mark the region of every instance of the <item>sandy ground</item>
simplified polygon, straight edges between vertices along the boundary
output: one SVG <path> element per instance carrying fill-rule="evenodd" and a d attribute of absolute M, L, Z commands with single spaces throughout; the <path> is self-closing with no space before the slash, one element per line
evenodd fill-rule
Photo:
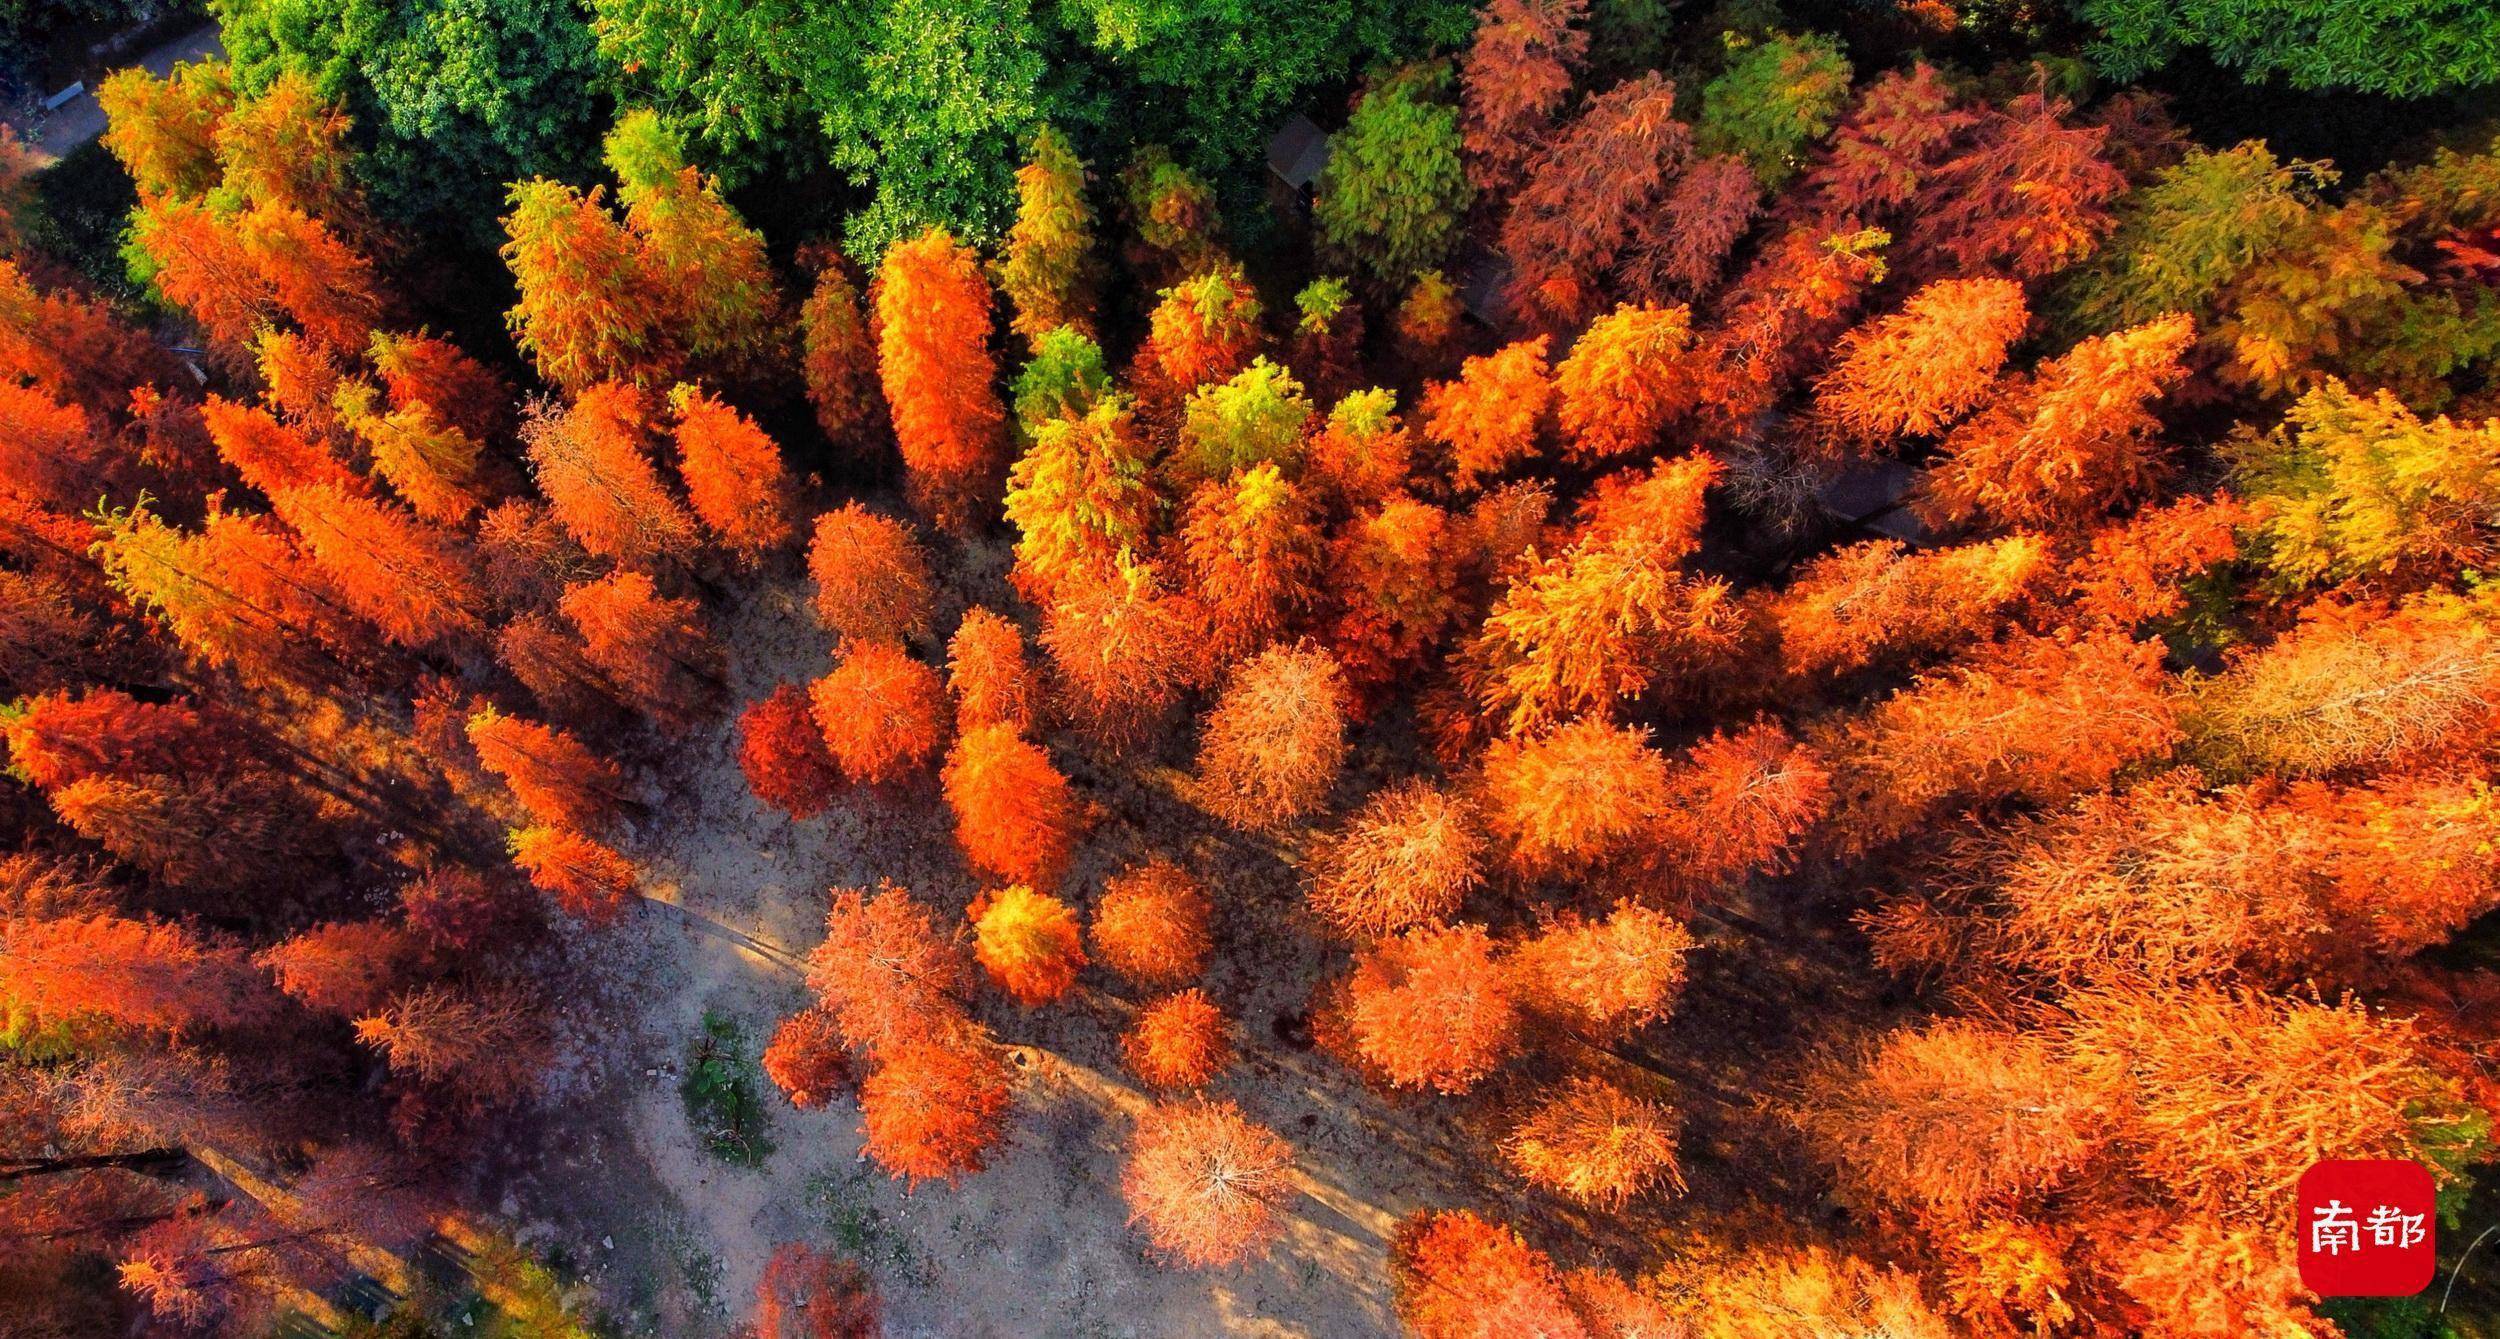
<path fill-rule="evenodd" d="M 1276 1019 L 1299 1011 L 1324 957 L 1302 927 L 1292 872 L 1271 853 L 1233 838 L 1168 793 L 1174 769 L 1148 766 L 1091 791 L 1105 811 L 1063 893 L 1089 905 L 1105 874 L 1147 851 L 1139 829 L 1190 832 L 1181 847 L 1218 894 L 1218 960 L 1206 985 L 1242 1022 L 1243 1060 L 1216 1087 L 1297 1145 L 1304 1192 L 1288 1207 L 1289 1231 L 1267 1261 L 1222 1273 L 1165 1269 L 1144 1256 L 1116 1187 L 1128 1122 L 1146 1099 L 1116 1067 L 1115 1037 L 1140 996 L 1097 971 L 1075 1001 L 1031 1012 L 991 999 L 984 1013 L 1028 1061 L 1011 1139 L 981 1174 L 908 1193 L 859 1158 L 854 1104 L 796 1112 L 767 1087 L 774 1152 L 755 1170 L 726 1164 L 699 1145 L 676 1090 L 683 1063 L 707 1013 L 736 1019 L 754 1047 L 807 998 L 795 960 L 819 939 L 827 888 L 890 879 L 957 916 L 978 888 L 959 860 L 933 779 L 896 795 L 862 797 L 800 824 L 753 800 L 734 761 L 734 726 L 726 719 L 683 741 L 657 783 L 665 793 L 630 844 L 647 863 L 649 905 L 593 946 L 608 982 L 585 1011 L 587 1048 L 605 1056 L 561 1103 L 562 1129 L 542 1164 L 513 1181 L 504 1206 L 585 1273 L 620 1319 L 663 1335 L 701 1334 L 737 1320 L 775 1243 L 800 1239 L 852 1253 L 880 1277 L 893 1334 L 941 1336 L 1358 1336 L 1393 1333 L 1385 1271 L 1385 1237 L 1402 1213 L 1471 1198 L 1470 1154 L 1428 1102 L 1393 1109 L 1325 1058 L 1277 1039 Z M 827 669 L 826 638 L 807 607 L 805 582 L 785 578 L 759 587 L 725 630 L 740 701 Z"/>
<path fill-rule="evenodd" d="M 1052 753 L 1100 810 L 1061 894 L 1089 909 L 1105 877 L 1159 849 L 1187 863 L 1214 894 L 1216 953 L 1203 987 L 1237 1019 L 1242 1058 L 1214 1087 L 1296 1146 L 1300 1192 L 1286 1208 L 1287 1232 L 1267 1260 L 1224 1272 L 1160 1267 L 1129 1229 L 1117 1184 L 1130 1121 L 1147 1100 L 1116 1064 L 1116 1038 L 1145 995 L 1095 968 L 1069 1001 L 1025 1011 L 989 991 L 979 1010 L 1026 1063 L 1011 1135 L 982 1173 L 909 1193 L 860 1158 L 855 1104 L 800 1113 L 764 1084 L 774 1151 L 752 1170 L 713 1157 L 691 1131 L 677 1085 L 707 1013 L 736 1020 L 753 1049 L 807 999 L 798 962 L 820 938 L 828 888 L 894 880 L 956 923 L 980 887 L 960 859 L 933 775 L 895 794 L 859 795 L 801 824 L 754 800 L 735 761 L 734 712 L 664 749 L 649 774 L 650 810 L 626 844 L 646 865 L 648 901 L 637 916 L 576 946 L 592 965 L 575 1006 L 577 1063 L 527 1164 L 504 1177 L 503 1216 L 587 1280 L 626 1332 L 690 1338 L 723 1332 L 743 1316 L 775 1245 L 800 1240 L 853 1256 L 877 1274 L 895 1336 L 1306 1336 L 1341 1339 L 1394 1334 L 1385 1247 L 1397 1218 L 1419 1209 L 1477 1206 L 1561 1252 L 1563 1264 L 1640 1269 L 1681 1232 L 1713 1232 L 1776 1201 L 1797 1217 L 1827 1211 L 1820 1185 L 1758 1110 L 1816 1017 L 1835 1011 L 1873 1023 L 1885 1009 L 1859 995 L 1869 977 L 1802 887 L 1782 882 L 1694 924 L 1701 947 L 1675 1018 L 1608 1052 L 1553 1043 L 1465 1100 L 1374 1094 L 1285 1024 L 1344 962 L 1305 914 L 1292 850 L 1227 829 L 1179 797 L 1195 731 L 1176 719 L 1161 754 L 1106 763 L 1059 736 Z M 1568 1063 L 1655 1083 L 1685 1113 L 1683 1197 L 1648 1196 L 1619 1213 L 1596 1216 L 1521 1190 L 1492 1160 L 1490 1115 Z M 744 602 L 718 622 L 739 704 L 829 669 L 829 645 L 793 560 L 773 575 L 736 582 Z M 1331 803 L 1337 813 L 1418 765 L 1394 723 L 1366 731 Z M 951 554 L 944 584 L 1008 609 L 1000 548 Z M 951 631 L 962 601 L 949 595 L 937 622 Z"/>

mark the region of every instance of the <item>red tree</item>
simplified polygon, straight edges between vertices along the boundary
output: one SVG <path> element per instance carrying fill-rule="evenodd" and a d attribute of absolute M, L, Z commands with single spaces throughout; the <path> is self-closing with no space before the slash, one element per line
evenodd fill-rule
<path fill-rule="evenodd" d="M 941 777 L 948 806 L 954 812 L 957 842 L 975 870 L 1003 879 L 1047 888 L 1055 885 L 1076 841 L 1080 821 L 1073 789 L 1042 748 L 1025 740 L 1008 724 L 979 725 L 959 735 L 947 756 Z"/>
<path fill-rule="evenodd" d="M 912 1185 L 931 1179 L 953 1180 L 981 1169 L 1001 1135 L 1011 1095 L 1009 1070 L 981 1040 L 913 1041 L 896 1047 L 881 1059 L 860 1086 L 864 1152 L 890 1174 Z"/>
<path fill-rule="evenodd" d="M 1395 1087 L 1429 1087 L 1445 1093 L 1464 1093 L 1507 1059 L 1517 1044 L 1518 1013 L 1509 977 L 1495 958 L 1493 942 L 1480 925 L 1413 929 L 1360 953 L 1343 989 L 1344 1028 L 1360 1060 Z"/>
<path fill-rule="evenodd" d="M 816 725 L 806 690 L 783 681 L 769 695 L 751 704 L 739 717 L 740 765 L 755 796 L 799 819 L 811 818 L 829 806 L 843 777 Z"/>
<path fill-rule="evenodd" d="M 1587 0 L 1492 0 L 1478 15 L 1474 39 L 1461 64 L 1464 139 L 1469 178 L 1479 195 L 1497 197 L 1514 189 L 1570 90 L 1573 75 L 1588 53 Z"/>
<path fill-rule="evenodd" d="M 1416 1339 L 1525 1339 L 1589 1339 L 1589 1333 L 1570 1308 L 1559 1274 L 1550 1260 L 1509 1230 L 1465 1210 L 1416 1214 L 1400 1222 L 1391 1245 L 1391 1266 L 1399 1320 Z"/>
<path fill-rule="evenodd" d="M 596 828 L 613 815 L 622 797 L 622 777 L 615 765 L 596 754 L 567 731 L 506 715 L 489 705 L 469 716 L 465 733 L 481 764 L 504 781 L 525 809 L 545 822 L 563 827 Z"/>
<path fill-rule="evenodd" d="M 714 396 L 684 385 L 670 392 L 678 470 L 694 512 L 722 546 L 751 563 L 790 542 L 796 533 L 794 486 L 777 445 L 748 418 Z"/>
<path fill-rule="evenodd" d="M 815 602 L 820 619 L 840 639 L 899 641 L 928 635 L 933 614 L 932 582 L 926 553 L 905 524 L 851 502 L 818 517 L 808 550 L 808 568 L 816 587 Z"/>
<path fill-rule="evenodd" d="M 810 687 L 811 706 L 829 751 L 847 778 L 857 784 L 876 784 L 899 778 L 906 770 L 925 765 L 936 753 L 944 731 L 946 705 L 942 681 L 935 670 L 911 657 L 895 642 L 850 643 L 838 665 Z"/>
<path fill-rule="evenodd" d="M 1196 1099 L 1155 1106 L 1140 1118 L 1121 1185 L 1135 1226 L 1141 1227 L 1155 1251 L 1179 1263 L 1200 1268 L 1226 1266 L 1263 1255 L 1277 1234 L 1276 1208 L 1289 1194 L 1292 1151 L 1275 1133 L 1246 1119 L 1231 1103 Z"/>
<path fill-rule="evenodd" d="M 1167 859 L 1158 857 L 1109 877 L 1094 911 L 1091 933 L 1095 956 L 1108 968 L 1139 984 L 1168 987 L 1185 982 L 1201 974 L 1212 947 L 1208 925 L 1211 907 L 1204 890 L 1188 872 Z"/>
<path fill-rule="evenodd" d="M 879 345 L 879 370 L 915 506 L 941 526 L 963 531 L 993 506 L 1007 461 L 1006 415 L 994 387 L 997 370 L 985 344 L 992 324 L 992 298 L 976 254 L 939 228 L 890 247 L 873 290 Z"/>

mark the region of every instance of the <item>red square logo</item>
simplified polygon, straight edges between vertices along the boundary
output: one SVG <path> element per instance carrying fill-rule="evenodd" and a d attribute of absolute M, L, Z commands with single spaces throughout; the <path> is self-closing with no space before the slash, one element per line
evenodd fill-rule
<path fill-rule="evenodd" d="M 2435 1187 L 2428 1169 L 2407 1159 L 2320 1161 L 2303 1174 L 2297 1187 L 2296 1253 L 2303 1286 L 2322 1297 L 2385 1297 L 2414 1295 L 2428 1287 L 2435 1274 Z"/>

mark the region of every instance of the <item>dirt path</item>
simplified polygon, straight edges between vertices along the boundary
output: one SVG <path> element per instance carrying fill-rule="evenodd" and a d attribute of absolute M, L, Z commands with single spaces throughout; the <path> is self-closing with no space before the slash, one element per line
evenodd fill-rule
<path fill-rule="evenodd" d="M 1147 1100 L 1115 1066 L 1115 1036 L 1134 1006 L 1095 973 L 1075 1004 L 1030 1012 L 994 1004 L 989 1021 L 1031 1057 L 1010 1142 L 978 1176 L 909 1193 L 858 1159 L 855 1105 L 799 1113 L 770 1093 L 772 1152 L 756 1170 L 729 1166 L 700 1147 L 676 1090 L 681 1068 L 706 1015 L 735 1019 L 753 1047 L 805 999 L 795 959 L 819 938 L 827 887 L 893 878 L 948 914 L 959 914 L 977 887 L 961 866 L 935 787 L 843 806 L 803 825 L 754 802 L 734 762 L 734 728 L 726 721 L 685 742 L 672 759 L 674 798 L 656 811 L 633 846 L 646 859 L 652 904 L 596 948 L 613 983 L 592 1030 L 606 1058 L 563 1105 L 583 1120 L 548 1162 L 516 1184 L 509 1208 L 551 1234 L 619 1312 L 672 1337 L 721 1328 L 738 1316 L 776 1242 L 805 1240 L 860 1256 L 882 1279 L 894 1334 L 942 1336 L 1360 1336 L 1393 1334 L 1385 1271 L 1385 1235 L 1403 1212 L 1468 1197 L 1428 1108 L 1392 1112 L 1329 1062 L 1274 1041 L 1274 1017 L 1297 1010 L 1321 957 L 1274 918 L 1294 901 L 1289 872 L 1269 857 L 1200 839 L 1191 848 L 1228 902 L 1220 961 L 1208 987 L 1244 1021 L 1245 1061 L 1218 1087 L 1300 1149 L 1304 1192 L 1289 1208 L 1289 1231 L 1269 1260 L 1228 1273 L 1162 1269 L 1142 1255 L 1117 1189 L 1128 1120 Z M 727 629 L 740 701 L 824 672 L 826 639 L 805 607 L 803 582 L 764 584 Z M 1167 798 L 1116 796 L 1065 891 L 1089 902 L 1105 873 L 1140 848 L 1136 823 L 1165 823 Z"/>

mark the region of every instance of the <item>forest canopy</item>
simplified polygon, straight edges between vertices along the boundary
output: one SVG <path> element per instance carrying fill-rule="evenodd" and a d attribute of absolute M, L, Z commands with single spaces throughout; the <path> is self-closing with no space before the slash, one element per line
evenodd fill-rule
<path fill-rule="evenodd" d="M 2476 10 L 2412 9 L 2410 46 L 2368 27 L 2380 13 L 2079 7 L 2099 37 L 1922 6 L 1691 14 L 1577 0 L 834 6 L 701 0 L 213 0 L 229 56 L 99 80 L 120 254 L 55 254 L 57 164 L 0 130 L 0 750 L 0 1331 L 14 1335 L 1082 1333 L 1109 1308 L 1171 1333 L 2057 1339 L 2472 1336 L 2500 1313 L 2500 1290 L 2466 1267 L 2449 1310 L 2313 1292 L 2286 1226 L 2316 1162 L 2403 1159 L 2430 1178 L 2443 1271 L 2489 1218 L 2500 1058 L 2500 122 L 2439 102 L 2343 163 L 2199 126 L 2195 99 L 2116 82 L 2184 52 L 2366 102 L 2483 83 Z"/>

